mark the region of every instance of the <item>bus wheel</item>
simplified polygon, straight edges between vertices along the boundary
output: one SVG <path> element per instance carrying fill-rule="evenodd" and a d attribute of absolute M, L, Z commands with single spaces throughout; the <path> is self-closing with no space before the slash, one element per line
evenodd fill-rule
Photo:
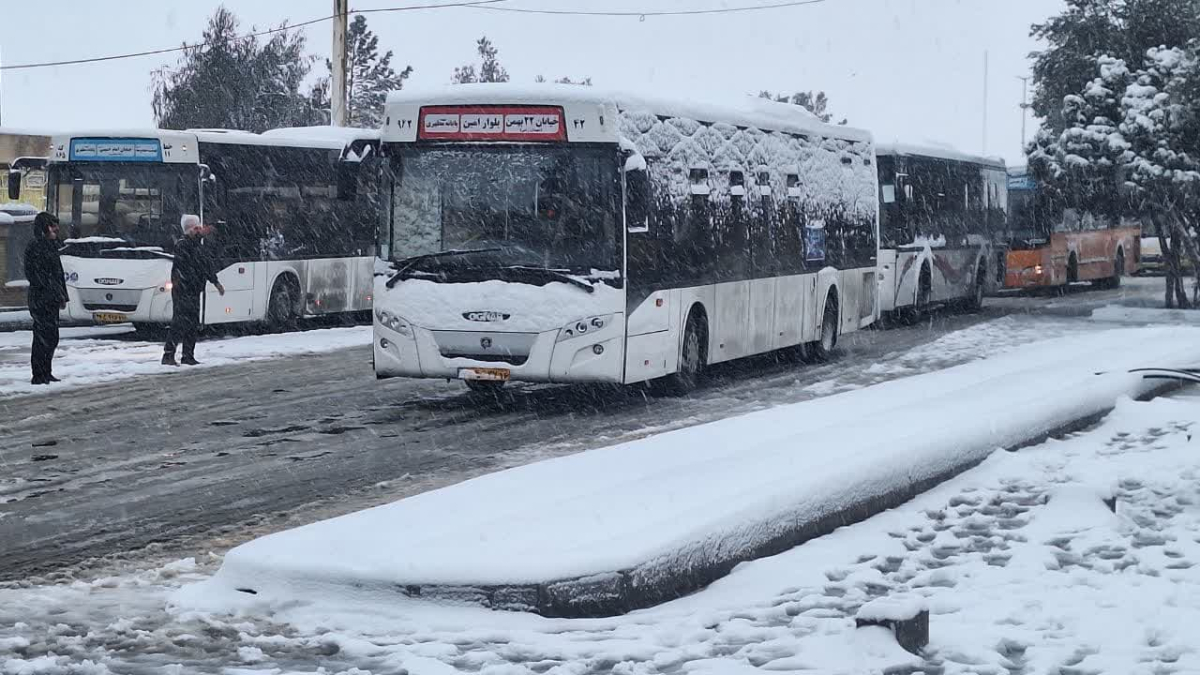
<path fill-rule="evenodd" d="M 977 312 L 982 310 L 984 300 L 986 284 L 986 270 L 981 267 L 977 274 L 971 297 L 968 301 L 967 308 L 969 312 Z"/>
<path fill-rule="evenodd" d="M 912 306 L 904 308 L 899 312 L 904 322 L 911 325 L 917 323 L 929 310 L 932 300 L 932 289 L 931 276 L 927 267 L 923 267 L 918 282 L 918 289 Z"/>
<path fill-rule="evenodd" d="M 826 362 L 831 360 L 838 341 L 838 328 L 839 314 L 837 302 L 835 296 L 830 296 L 826 303 L 820 333 L 817 340 L 813 344 L 811 352 L 815 361 L 820 362 Z"/>
<path fill-rule="evenodd" d="M 706 330 L 704 320 L 694 314 L 689 319 L 686 326 L 678 371 L 661 379 L 660 385 L 665 393 L 678 396 L 690 393 L 699 386 L 707 361 L 705 352 Z"/>
<path fill-rule="evenodd" d="M 294 327 L 296 319 L 292 284 L 282 278 L 277 280 L 272 290 L 267 310 L 266 323 L 269 330 L 276 331 L 283 331 Z"/>
<path fill-rule="evenodd" d="M 1122 283 L 1122 278 L 1125 268 L 1125 258 L 1123 250 L 1118 250 L 1117 254 L 1114 260 L 1114 268 L 1112 276 L 1106 279 L 1096 283 L 1106 288 L 1115 289 L 1120 287 Z"/>

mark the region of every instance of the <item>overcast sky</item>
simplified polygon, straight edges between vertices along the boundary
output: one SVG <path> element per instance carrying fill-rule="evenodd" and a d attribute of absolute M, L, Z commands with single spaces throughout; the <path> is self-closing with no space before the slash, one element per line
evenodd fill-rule
<path fill-rule="evenodd" d="M 493 40 L 513 81 L 532 82 L 537 75 L 589 77 L 603 87 L 711 100 L 768 90 L 826 90 L 832 112 L 874 132 L 878 141 L 941 142 L 972 153 L 984 150 L 984 51 L 989 54 L 986 150 L 1012 161 L 1020 158 L 1022 82 L 1029 71 L 1028 53 L 1039 46 L 1029 36 L 1029 26 L 1061 10 L 1063 0 L 826 0 L 809 6 L 713 16 L 626 18 L 537 16 L 464 8 L 369 14 L 368 19 L 383 48 L 395 51 L 395 66 L 413 65 L 412 87 L 446 84 L 455 66 L 473 59 L 474 40 L 485 33 Z M 73 59 L 162 48 L 197 39 L 218 0 L 129 0 L 84 3 L 76 0 L 4 3 L 0 50 L 5 65 Z M 2 72 L 3 126 L 42 129 L 152 127 L 149 82 L 151 70 L 177 62 L 177 53 L 90 64 Z M 658 10 L 745 6 L 778 0 L 508 0 L 508 6 L 584 10 Z M 295 23 L 331 14 L 333 0 L 225 2 L 243 21 L 243 29 L 273 27 L 284 20 Z M 320 57 L 313 74 L 322 73 L 332 38 L 328 21 L 305 28 L 311 53 Z M 351 9 L 379 8 L 447 0 L 350 0 Z"/>

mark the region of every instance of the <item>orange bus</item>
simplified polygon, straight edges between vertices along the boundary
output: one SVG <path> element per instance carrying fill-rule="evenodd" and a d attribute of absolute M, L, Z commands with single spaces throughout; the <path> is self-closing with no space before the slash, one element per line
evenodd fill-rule
<path fill-rule="evenodd" d="M 1118 287 L 1123 276 L 1136 273 L 1139 268 L 1141 229 L 1138 221 L 1118 216 L 1106 216 L 1071 208 L 1056 207 L 1040 194 L 1036 180 L 1023 168 L 1009 169 L 1008 183 L 1009 217 L 1009 249 L 1006 260 L 1005 287 L 1015 289 L 1058 287 L 1081 281 L 1109 287 Z"/>

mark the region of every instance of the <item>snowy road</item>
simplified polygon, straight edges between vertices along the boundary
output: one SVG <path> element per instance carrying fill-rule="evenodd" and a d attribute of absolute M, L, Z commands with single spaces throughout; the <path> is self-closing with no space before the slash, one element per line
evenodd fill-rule
<path fill-rule="evenodd" d="M 1126 400 L 1096 429 L 1013 453 L 996 453 L 981 466 L 898 508 L 776 556 L 746 564 L 700 593 L 651 609 L 608 619 L 568 620 L 379 597 L 311 596 L 266 610 L 242 593 L 244 611 L 230 612 L 225 599 L 197 592 L 219 562 L 214 556 L 175 562 L 144 571 L 57 585 L 0 584 L 0 674 L 206 673 L 272 675 L 442 674 L 456 672 L 531 674 L 815 672 L 837 674 L 896 672 L 1005 675 L 1013 673 L 1113 673 L 1176 674 L 1200 672 L 1194 632 L 1200 598 L 1196 564 L 1200 559 L 1200 484 L 1192 432 L 1200 421 L 1195 391 L 1171 399 L 1139 404 Z M 855 629 L 854 616 L 870 599 L 899 595 L 919 598 L 930 610 L 930 644 L 923 658 L 914 658 L 874 631 Z"/>
<path fill-rule="evenodd" d="M 982 315 L 945 318 L 917 327 L 853 335 L 843 342 L 843 356 L 833 364 L 810 366 L 764 359 L 717 370 L 712 385 L 689 399 L 648 398 L 637 392 L 539 386 L 516 387 L 499 402 L 474 403 L 457 383 L 373 379 L 366 347 L 175 373 L 0 400 L 0 543 L 0 579 L 17 579 L 64 570 L 98 555 L 166 560 L 225 548 L 260 534 L 389 501 L 497 469 L 715 419 L 937 369 L 1042 338 L 1091 328 L 1087 320 L 1058 316 L 1046 306 L 1063 299 L 1004 299 Z M 1135 301 L 1146 289 L 1087 294 L 1090 302 Z"/>

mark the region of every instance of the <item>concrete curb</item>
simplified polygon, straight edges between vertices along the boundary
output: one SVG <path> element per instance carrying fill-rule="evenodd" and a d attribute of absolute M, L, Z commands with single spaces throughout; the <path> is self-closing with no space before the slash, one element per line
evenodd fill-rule
<path fill-rule="evenodd" d="M 491 586 L 402 585 L 393 588 L 404 596 L 439 601 L 467 602 L 494 609 L 533 612 L 547 617 L 580 618 L 613 616 L 656 605 L 693 593 L 726 575 L 739 563 L 779 554 L 844 526 L 855 524 L 900 505 L 981 463 L 982 458 L 957 465 L 948 470 L 890 491 L 860 500 L 842 509 L 817 518 L 793 523 L 784 532 L 753 548 L 741 549 L 724 557 L 718 555 L 704 559 L 685 559 L 685 564 L 665 567 L 652 561 L 640 566 L 587 577 L 547 581 L 538 583 Z M 1037 432 L 1002 449 L 1015 451 L 1091 427 L 1111 412 L 1111 408 L 1081 417 L 1046 431 Z M 1139 396 L 1137 400 L 1148 400 L 1191 385 L 1170 380 Z"/>

